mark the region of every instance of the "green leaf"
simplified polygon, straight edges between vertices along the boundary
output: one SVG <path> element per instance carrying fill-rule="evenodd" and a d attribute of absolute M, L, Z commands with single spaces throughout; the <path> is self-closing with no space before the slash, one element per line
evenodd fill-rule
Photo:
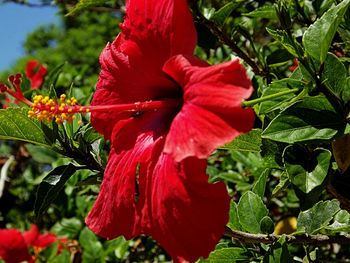
<path fill-rule="evenodd" d="M 110 0 L 80 0 L 78 4 L 76 4 L 74 8 L 67 14 L 65 15 L 67 16 L 71 15 L 77 12 L 81 11 L 90 7 L 103 5 L 104 4 Z"/>
<path fill-rule="evenodd" d="M 247 260 L 249 257 L 249 255 L 245 249 L 237 247 L 233 247 L 229 248 L 225 248 L 216 250 L 210 253 L 208 260 L 209 263 L 233 263 L 237 261 L 238 260 Z"/>
<path fill-rule="evenodd" d="M 325 96 L 318 96 L 314 97 L 305 97 L 304 99 L 293 104 L 280 113 L 268 126 L 262 133 L 262 138 L 269 139 L 290 144 L 298 142 L 307 142 L 319 140 L 330 140 L 341 134 L 345 131 L 346 125 L 342 111 L 339 105 L 333 101 L 329 101 Z"/>
<path fill-rule="evenodd" d="M 260 222 L 260 226 L 262 233 L 268 234 L 272 234 L 274 231 L 274 224 L 272 220 L 269 216 L 266 216 L 262 218 Z"/>
<path fill-rule="evenodd" d="M 41 216 L 46 210 L 53 201 L 55 200 L 59 193 L 63 188 L 68 179 L 74 174 L 77 169 L 77 167 L 72 164 L 60 166 L 52 170 L 43 180 L 38 187 L 36 199 L 34 207 L 34 212 L 37 218 Z"/>
<path fill-rule="evenodd" d="M 45 248 L 44 250 L 40 252 L 39 257 L 40 258 L 42 258 L 42 256 L 45 260 L 45 262 L 53 259 L 56 255 L 58 251 L 58 242 L 54 242 L 54 243 Z"/>
<path fill-rule="evenodd" d="M 270 84 L 264 91 L 261 97 L 265 97 L 281 92 L 287 91 L 293 89 L 298 88 L 301 90 L 305 88 L 305 83 L 299 80 L 291 79 L 283 79 L 281 80 L 275 81 Z M 298 91 L 294 92 L 296 93 L 292 93 L 284 95 L 265 101 L 260 104 L 259 111 L 260 114 L 265 114 L 274 110 L 279 109 L 283 107 L 285 107 L 291 103 L 291 99 L 295 97 L 297 92 L 300 92 Z"/>
<path fill-rule="evenodd" d="M 36 120 L 27 118 L 29 108 L 12 107 L 14 108 L 0 109 L 0 139 L 20 140 L 40 145 L 47 147 L 50 147 L 50 145 L 47 141 L 44 133 L 41 128 L 40 122 Z"/>
<path fill-rule="evenodd" d="M 344 0 L 339 4 L 331 8 L 323 14 L 321 18 L 319 19 L 306 30 L 303 36 L 303 44 L 305 48 L 307 53 L 313 57 L 321 62 L 324 62 L 326 58 L 328 50 L 338 27 L 350 3 L 350 0 Z"/>
<path fill-rule="evenodd" d="M 287 173 L 285 172 L 283 172 L 280 177 L 280 180 L 277 186 L 276 186 L 272 192 L 271 197 L 275 197 L 276 196 L 287 187 L 288 187 L 289 183 L 289 179 Z"/>
<path fill-rule="evenodd" d="M 239 4 L 239 3 L 230 2 L 221 8 L 212 15 L 210 19 L 216 21 L 218 24 L 223 25 L 226 19 Z"/>
<path fill-rule="evenodd" d="M 346 80 L 345 85 L 343 92 L 342 97 L 344 101 L 344 102 L 348 102 L 350 99 L 350 78 L 349 76 Z"/>
<path fill-rule="evenodd" d="M 86 227 L 81 231 L 79 238 L 79 244 L 82 246 L 83 250 L 83 256 L 82 254 L 83 259 L 82 263 L 99 262 L 105 262 L 103 255 L 103 248 L 101 242 L 98 241 L 98 239 L 94 233 Z"/>
<path fill-rule="evenodd" d="M 282 30 L 273 30 L 269 28 L 266 28 L 267 32 L 280 44 L 291 54 L 294 56 L 292 57 L 299 57 L 298 54 L 302 54 L 303 53 L 301 45 L 297 42 L 294 36 L 286 34 L 288 33 Z"/>
<path fill-rule="evenodd" d="M 25 146 L 31 157 L 36 161 L 40 163 L 45 163 L 50 164 L 56 161 L 58 154 L 55 152 L 45 147 L 31 144 L 25 144 Z"/>
<path fill-rule="evenodd" d="M 347 71 L 343 63 L 339 60 L 337 56 L 333 55 L 332 53 L 328 53 L 324 63 L 324 69 L 322 75 L 322 80 L 325 84 L 328 89 L 340 99 L 341 95 L 346 88 L 345 83 L 346 85 Z"/>
<path fill-rule="evenodd" d="M 237 208 L 237 205 L 232 199 L 230 203 L 229 221 L 227 224 L 228 227 L 233 229 L 240 230 L 242 229 L 241 224 L 240 226 L 239 220 Z"/>
<path fill-rule="evenodd" d="M 262 144 L 261 139 L 261 135 L 262 131 L 257 129 L 254 129 L 248 133 L 242 134 L 235 138 L 232 142 L 228 143 L 221 147 L 219 148 L 224 149 L 254 152 L 260 152 L 260 148 Z"/>
<path fill-rule="evenodd" d="M 288 248 L 288 247 L 285 241 L 285 237 L 284 235 L 270 247 L 268 251 L 265 255 L 262 262 L 265 263 L 294 263 L 293 258 L 290 254 Z"/>
<path fill-rule="evenodd" d="M 334 199 L 330 201 L 321 201 L 308 210 L 304 211 L 299 214 L 298 219 L 297 230 L 300 231 L 306 230 L 304 231 L 309 234 L 313 234 L 317 232 L 321 229 L 327 226 L 330 221 L 333 217 L 340 209 L 338 201 Z"/>
<path fill-rule="evenodd" d="M 265 5 L 265 6 L 258 8 L 255 10 L 251 12 L 247 13 L 243 13 L 242 15 L 250 17 L 259 18 L 273 19 L 277 19 L 278 18 L 275 10 L 274 6 L 270 5 Z"/>
<path fill-rule="evenodd" d="M 322 184 L 327 176 L 330 165 L 332 155 L 330 151 L 323 149 L 317 149 L 312 152 L 307 151 L 306 149 L 300 146 L 294 145 L 296 146 L 290 146 L 286 148 L 283 154 L 283 157 L 287 173 L 292 184 L 296 186 L 300 190 L 305 193 L 309 193 L 316 187 Z"/>
<path fill-rule="evenodd" d="M 80 231 L 83 226 L 81 220 L 75 217 L 71 217 L 73 218 L 64 218 L 59 222 L 55 223 L 55 225 L 51 228 L 50 232 L 52 232 L 58 235 L 58 236 L 65 237 L 69 239 L 75 239 L 77 238 Z"/>
<path fill-rule="evenodd" d="M 267 209 L 263 203 L 260 197 L 254 193 L 248 190 L 240 199 L 237 208 L 240 223 L 245 230 L 251 233 L 258 233 L 262 232 L 260 226 L 260 222 L 268 213 Z"/>
<path fill-rule="evenodd" d="M 252 189 L 253 192 L 262 198 L 264 197 L 265 190 L 266 186 L 267 179 L 269 175 L 271 170 L 268 168 L 267 167 L 261 174 L 255 183 Z"/>
<path fill-rule="evenodd" d="M 341 210 L 335 215 L 334 220 L 334 222 L 325 229 L 332 231 L 333 232 L 338 232 L 342 231 L 346 232 L 350 232 L 350 214 L 345 210 Z"/>
<path fill-rule="evenodd" d="M 66 250 L 62 250 L 62 252 L 58 255 L 51 261 L 48 263 L 65 263 L 70 262 L 70 255 L 69 251 L 65 249 Z"/>

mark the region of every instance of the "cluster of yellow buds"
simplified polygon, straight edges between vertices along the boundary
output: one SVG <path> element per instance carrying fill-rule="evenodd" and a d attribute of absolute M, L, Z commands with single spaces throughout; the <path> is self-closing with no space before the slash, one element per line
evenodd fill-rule
<path fill-rule="evenodd" d="M 75 113 L 84 113 L 89 112 L 89 109 L 83 107 L 79 105 L 77 99 L 73 97 L 67 100 L 66 99 L 67 96 L 64 94 L 62 94 L 59 100 L 55 100 L 51 99 L 47 96 L 37 95 L 33 97 L 33 102 L 30 106 L 31 110 L 27 113 L 29 118 L 34 118 L 40 121 L 44 121 L 45 120 L 50 123 L 55 117 L 55 122 L 58 124 L 62 124 L 65 120 L 69 123 L 76 119 Z M 79 119 L 78 124 L 81 124 L 81 121 Z"/>

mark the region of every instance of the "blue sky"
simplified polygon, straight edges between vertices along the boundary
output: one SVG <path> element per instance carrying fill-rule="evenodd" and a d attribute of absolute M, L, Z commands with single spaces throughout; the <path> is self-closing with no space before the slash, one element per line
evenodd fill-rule
<path fill-rule="evenodd" d="M 29 7 L 12 3 L 8 3 L 0 5 L 0 37 L 1 35 L 0 44 L 0 71 L 9 68 L 12 62 L 13 63 L 25 53 L 21 45 L 26 38 L 26 34 L 34 30 L 38 25 L 49 23 L 59 23 L 59 17 L 55 14 L 58 10 L 54 7 Z M 32 3 L 37 3 L 40 1 L 29 1 Z"/>

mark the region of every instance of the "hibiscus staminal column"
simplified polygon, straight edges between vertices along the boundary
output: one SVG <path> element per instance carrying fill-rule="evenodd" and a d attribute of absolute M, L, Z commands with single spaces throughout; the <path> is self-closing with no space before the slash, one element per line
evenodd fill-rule
<path fill-rule="evenodd" d="M 37 119 L 39 121 L 44 121 L 51 122 L 55 119 L 56 124 L 61 124 L 66 121 L 69 123 L 76 119 L 75 114 L 79 114 L 93 112 L 130 112 L 130 115 L 143 112 L 165 108 L 180 108 L 182 104 L 182 99 L 169 99 L 130 103 L 126 104 L 119 104 L 99 106 L 81 106 L 78 102 L 76 98 L 72 97 L 68 100 L 66 94 L 62 94 L 59 99 L 52 99 L 47 96 L 37 95 L 33 97 L 33 102 L 32 102 L 25 98 L 20 88 L 22 74 L 17 74 L 9 77 L 9 81 L 15 89 L 15 93 L 5 84 L 0 84 L 0 93 L 6 93 L 29 106 L 28 117 Z M 79 125 L 82 121 L 78 121 Z"/>

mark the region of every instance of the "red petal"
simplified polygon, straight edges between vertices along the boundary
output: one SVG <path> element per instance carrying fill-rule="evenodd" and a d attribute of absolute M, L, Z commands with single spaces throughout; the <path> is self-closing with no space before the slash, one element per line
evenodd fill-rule
<path fill-rule="evenodd" d="M 181 92 L 179 87 L 162 72 L 163 64 L 172 56 L 178 54 L 192 54 L 196 43 L 196 33 L 191 15 L 185 0 L 172 1 L 168 0 L 161 1 L 155 0 L 136 0 L 127 3 L 127 15 L 124 22 L 121 26 L 123 33 L 119 34 L 115 41 L 107 46 L 100 55 L 101 71 L 92 105 L 103 105 L 151 100 L 165 97 L 169 98 L 175 96 Z M 99 113 L 92 113 L 92 122 L 94 127 L 108 138 L 111 134 L 111 127 L 106 132 L 102 127 L 107 127 L 121 118 Z"/>
<path fill-rule="evenodd" d="M 205 173 L 206 167 L 206 161 L 195 158 L 188 158 L 177 164 L 170 155 L 158 152 L 154 156 L 155 168 L 148 168 L 148 174 L 144 181 L 140 181 L 140 192 L 145 195 L 140 195 L 140 200 L 144 200 L 142 219 L 147 219 L 147 213 L 149 213 L 150 222 L 144 220 L 141 226 L 147 235 L 151 236 L 171 255 L 175 262 L 192 262 L 196 260 L 200 257 L 207 257 L 222 236 L 228 219 L 230 197 L 227 194 L 226 188 L 223 183 L 209 184 L 208 177 Z"/>
<path fill-rule="evenodd" d="M 209 155 L 218 147 L 232 140 L 240 134 L 250 131 L 253 126 L 254 120 L 254 113 L 252 109 L 241 109 L 241 102 L 249 97 L 253 90 L 249 79 L 244 68 L 237 60 L 206 67 L 193 66 L 199 64 L 192 58 L 186 58 L 180 55 L 170 59 L 164 66 L 164 71 L 168 74 L 182 86 L 184 91 L 184 104 L 181 110 L 173 121 L 168 135 L 166 139 L 165 152 L 171 154 L 175 161 L 180 161 L 187 157 L 192 156 L 200 158 L 205 158 Z"/>
<path fill-rule="evenodd" d="M 2 258 L 5 262 L 6 263 L 16 263 L 24 261 L 28 261 L 31 258 L 28 252 L 28 250 L 21 232 L 15 229 L 6 230 L 8 229 L 0 229 L 0 258 Z"/>
<path fill-rule="evenodd" d="M 163 111 L 147 112 L 140 116 L 121 121 L 114 127 L 112 139 L 113 146 L 110 153 L 99 195 L 93 207 L 86 220 L 87 226 L 97 234 L 106 238 L 111 239 L 123 234 L 128 239 L 140 234 L 139 221 L 135 200 L 136 196 L 135 190 L 136 175 L 136 170 L 138 163 L 148 163 L 150 159 L 152 149 L 163 136 L 169 125 L 169 117 L 167 112 Z"/>
<path fill-rule="evenodd" d="M 27 64 L 25 71 L 27 78 L 31 79 L 30 78 L 34 75 L 34 68 L 39 65 L 39 61 L 35 60 L 30 60 L 32 61 L 28 61 Z"/>

